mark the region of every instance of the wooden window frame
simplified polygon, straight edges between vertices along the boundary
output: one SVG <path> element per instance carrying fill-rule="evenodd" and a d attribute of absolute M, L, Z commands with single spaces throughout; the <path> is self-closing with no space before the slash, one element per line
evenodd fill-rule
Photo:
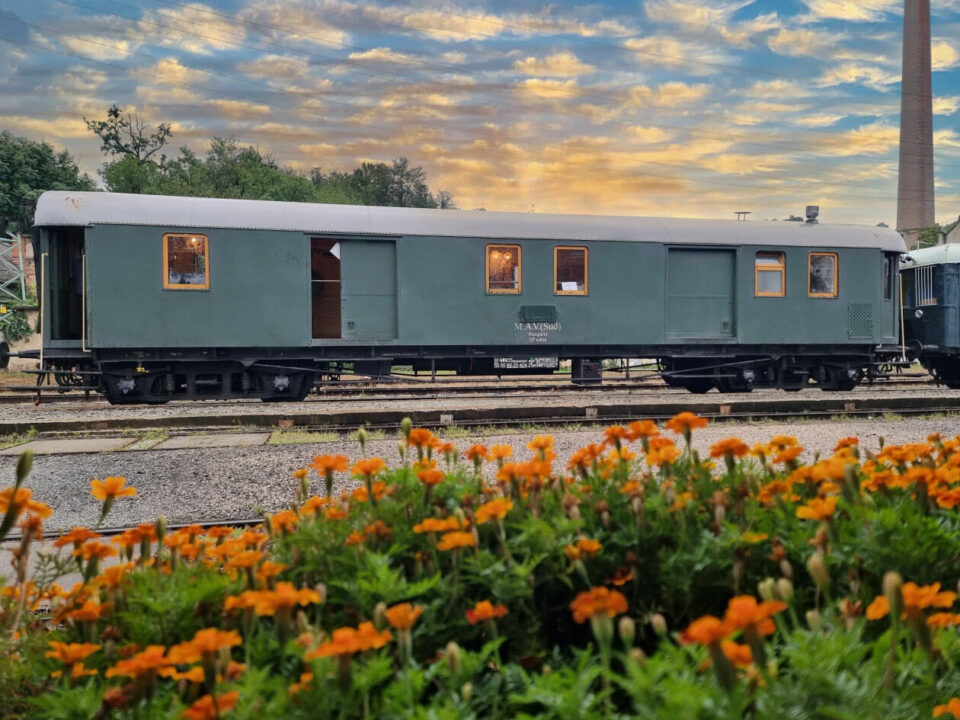
<path fill-rule="evenodd" d="M 516 244 L 504 243 L 488 243 L 485 247 L 485 284 L 487 294 L 521 294 L 523 285 L 522 256 L 522 246 Z M 494 247 L 501 248 L 512 248 L 516 250 L 517 254 L 517 269 L 518 279 L 516 288 L 500 289 L 490 287 L 490 249 Z"/>
<path fill-rule="evenodd" d="M 780 251 L 757 251 L 754 257 L 755 279 L 755 297 L 786 297 L 786 260 L 785 253 Z M 762 271 L 770 272 L 779 270 L 781 279 L 779 292 L 761 292 L 759 289 L 759 273 Z M 780 262 L 776 265 L 770 265 L 762 266 L 757 263 L 757 259 L 761 256 L 777 256 Z"/>
<path fill-rule="evenodd" d="M 834 252 L 820 251 L 808 253 L 808 297 L 817 298 L 837 298 L 839 293 L 839 268 L 838 253 Z M 811 291 L 811 279 L 812 260 L 814 256 L 823 256 L 832 257 L 834 265 L 833 282 L 833 290 L 829 293 L 815 293 Z"/>
<path fill-rule="evenodd" d="M 162 268 L 163 278 L 163 290 L 209 290 L 211 281 L 210 252 L 209 239 L 206 234 L 198 233 L 176 232 L 174 233 L 165 233 L 162 240 L 163 252 L 163 264 Z M 185 236 L 202 238 L 205 262 L 205 281 L 203 285 L 195 284 L 171 283 L 169 279 L 169 238 L 174 237 L 187 237 Z"/>
<path fill-rule="evenodd" d="M 562 295 L 585 296 L 589 294 L 589 248 L 585 246 L 554 246 L 554 295 Z M 562 250 L 575 250 L 584 252 L 584 290 L 565 291 L 556 289 L 559 283 L 558 274 L 558 253 Z"/>

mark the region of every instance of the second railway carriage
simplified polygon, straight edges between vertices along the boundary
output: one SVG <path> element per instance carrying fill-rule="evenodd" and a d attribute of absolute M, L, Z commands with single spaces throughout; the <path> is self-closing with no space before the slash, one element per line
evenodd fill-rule
<path fill-rule="evenodd" d="M 937 381 L 951 388 L 960 388 L 960 244 L 945 244 L 912 251 L 901 272 L 903 281 L 902 294 L 904 325 L 904 342 L 910 349 L 912 355 L 919 356 L 924 367 L 932 373 Z"/>
<path fill-rule="evenodd" d="M 36 212 L 43 340 L 41 364 L 63 383 L 94 384 L 113 402 L 162 402 L 175 398 L 259 397 L 265 400 L 301 399 L 319 376 L 336 374 L 348 363 L 365 373 L 387 373 L 391 364 L 494 373 L 556 367 L 559 360 L 572 359 L 574 378 L 593 379 L 603 358 L 656 357 L 668 382 L 697 392 L 772 387 L 800 389 L 812 381 L 824 389 L 850 389 L 886 351 L 896 352 L 898 335 L 897 268 L 904 241 L 885 228 L 798 223 L 762 223 L 453 211 L 56 191 L 41 195 Z"/>

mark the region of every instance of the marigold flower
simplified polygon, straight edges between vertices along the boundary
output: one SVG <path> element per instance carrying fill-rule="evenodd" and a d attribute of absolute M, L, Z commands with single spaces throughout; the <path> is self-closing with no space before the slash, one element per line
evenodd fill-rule
<path fill-rule="evenodd" d="M 321 603 L 321 598 L 317 592 L 308 588 L 296 589 L 291 582 L 278 582 L 275 589 L 271 591 L 262 591 L 257 594 L 256 611 L 257 615 L 273 615 L 282 610 L 289 610 L 298 605 L 305 606 L 312 603 Z"/>
<path fill-rule="evenodd" d="M 708 420 L 693 413 L 688 411 L 684 411 L 672 417 L 665 423 L 665 427 L 675 433 L 687 435 L 693 430 L 707 427 Z"/>
<path fill-rule="evenodd" d="M 134 563 L 130 562 L 110 566 L 103 571 L 96 579 L 99 584 L 109 589 L 117 588 L 121 586 L 126 578 L 129 571 L 135 567 Z"/>
<path fill-rule="evenodd" d="M 785 435 L 776 435 L 769 443 L 769 447 L 776 451 L 781 452 L 789 447 L 795 446 L 799 443 L 796 437 Z"/>
<path fill-rule="evenodd" d="M 904 606 L 900 617 L 906 619 L 919 617 L 926 608 L 950 608 L 956 600 L 957 593 L 949 591 L 940 591 L 940 582 L 924 586 L 919 586 L 912 582 L 907 582 L 902 585 L 902 593 Z M 884 595 L 880 595 L 867 607 L 866 616 L 868 620 L 877 620 L 889 614 L 889 603 Z"/>
<path fill-rule="evenodd" d="M 330 455 L 316 456 L 309 467 L 315 470 L 319 475 L 324 476 L 329 472 L 346 472 L 349 466 L 349 460 L 347 456 L 340 454 L 335 455 Z"/>
<path fill-rule="evenodd" d="M 296 513 L 291 510 L 286 510 L 277 513 L 270 518 L 271 526 L 274 531 L 277 531 L 289 533 L 294 531 L 299 519 Z"/>
<path fill-rule="evenodd" d="M 540 452 L 552 451 L 554 446 L 554 438 L 549 435 L 539 435 L 526 444 L 528 449 Z"/>
<path fill-rule="evenodd" d="M 333 631 L 331 640 L 324 643 L 304 656 L 304 660 L 335 656 L 351 655 L 371 649 L 379 649 L 388 643 L 392 638 L 392 634 L 387 630 L 377 632 L 372 622 L 363 622 L 358 628 L 342 627 Z"/>
<path fill-rule="evenodd" d="M 216 699 L 211 695 L 204 695 L 181 713 L 181 717 L 185 720 L 218 720 L 222 714 L 233 708 L 239 698 L 239 694 L 236 690 L 216 695 Z"/>
<path fill-rule="evenodd" d="M 84 601 L 81 605 L 65 613 L 65 617 L 79 621 L 86 622 L 91 622 L 97 620 L 108 612 L 108 607 L 102 605 L 98 602 L 89 599 Z"/>
<path fill-rule="evenodd" d="M 222 648 L 228 648 L 240 645 L 242 640 L 238 632 L 234 630 L 224 631 L 214 628 L 206 628 L 198 631 L 192 640 L 175 645 L 169 649 L 167 660 L 172 664 L 187 664 L 200 661 L 205 656 L 212 656 Z"/>
<path fill-rule="evenodd" d="M 632 436 L 629 430 L 625 427 L 618 425 L 606 427 L 603 433 L 605 445 L 615 446 L 621 443 L 625 440 L 628 441 L 632 439 Z"/>
<path fill-rule="evenodd" d="M 111 557 L 117 556 L 118 552 L 115 547 L 95 541 L 91 541 L 86 543 L 73 551 L 73 556 L 80 557 L 85 560 L 89 560 L 93 558 L 103 559 Z"/>
<path fill-rule="evenodd" d="M 926 618 L 926 622 L 929 627 L 940 628 L 940 629 L 952 626 L 960 625 L 960 614 L 946 612 L 941 613 L 935 613 Z"/>
<path fill-rule="evenodd" d="M 483 600 L 476 603 L 474 607 L 466 611 L 466 619 L 472 625 L 502 617 L 508 614 L 508 610 L 505 605 L 500 604 L 495 606 L 488 600 Z"/>
<path fill-rule="evenodd" d="M 155 672 L 172 664 L 164 655 L 166 650 L 163 645 L 151 645 L 128 659 L 118 661 L 116 665 L 106 670 L 105 676 L 108 678 L 122 676 L 133 678 Z"/>
<path fill-rule="evenodd" d="M 434 435 L 429 429 L 423 428 L 412 428 L 409 433 L 407 441 L 410 446 L 422 448 L 432 445 L 436 439 Z"/>
<path fill-rule="evenodd" d="M 230 536 L 234 531 L 234 529 L 226 526 L 214 526 L 207 529 L 205 533 L 207 537 L 217 540 L 220 540 Z"/>
<path fill-rule="evenodd" d="M 799 445 L 794 445 L 783 449 L 770 460 L 773 464 L 788 463 L 794 461 L 803 452 L 804 448 Z"/>
<path fill-rule="evenodd" d="M 505 498 L 495 498 L 479 507 L 475 514 L 477 524 L 484 524 L 494 518 L 501 520 L 505 518 L 507 513 L 514 508 L 513 502 Z"/>
<path fill-rule="evenodd" d="M 628 426 L 632 439 L 649 438 L 660 434 L 659 428 L 652 420 L 639 420 L 631 422 Z"/>
<path fill-rule="evenodd" d="M 476 539 L 472 532 L 458 531 L 446 532 L 437 544 L 437 549 L 441 551 L 458 549 L 464 547 L 472 547 L 476 545 Z"/>
<path fill-rule="evenodd" d="M 487 447 L 481 444 L 475 444 L 466 450 L 465 457 L 469 460 L 481 460 L 487 457 L 488 453 Z"/>
<path fill-rule="evenodd" d="M 138 493 L 134 487 L 124 487 L 126 481 L 126 477 L 111 476 L 102 481 L 95 479 L 91 481 L 91 493 L 96 500 L 105 501 L 110 498 L 134 496 Z"/>
<path fill-rule="evenodd" d="M 12 488 L 8 488 L 0 492 L 0 515 L 5 515 L 12 505 L 14 509 L 13 517 L 17 517 L 25 510 L 32 512 L 41 518 L 48 518 L 54 510 L 45 504 L 32 499 L 32 489 L 21 487 L 15 490 Z"/>
<path fill-rule="evenodd" d="M 582 623 L 596 615 L 605 615 L 612 618 L 618 614 L 627 612 L 628 608 L 625 596 L 621 592 L 602 587 L 594 587 L 588 591 L 579 593 L 570 605 L 576 623 Z"/>
<path fill-rule="evenodd" d="M 246 550 L 238 553 L 228 560 L 226 564 L 226 568 L 241 569 L 246 569 L 256 567 L 259 562 L 263 559 L 264 553 L 257 550 Z"/>
<path fill-rule="evenodd" d="M 573 544 L 567 545 L 564 550 L 565 555 L 572 561 L 580 558 L 581 556 L 592 557 L 598 554 L 602 550 L 602 545 L 598 540 L 581 537 Z"/>
<path fill-rule="evenodd" d="M 685 644 L 696 644 L 707 645 L 718 644 L 732 633 L 732 629 L 717 617 L 711 615 L 707 615 L 694 620 L 684 631 L 680 637 L 680 641 Z"/>
<path fill-rule="evenodd" d="M 835 511 L 837 503 L 837 496 L 831 496 L 826 498 L 813 498 L 805 505 L 801 506 L 796 509 L 796 517 L 801 519 L 816 520 L 829 520 L 833 515 Z"/>
<path fill-rule="evenodd" d="M 421 522 L 413 526 L 413 532 L 417 534 L 439 532 L 446 532 L 460 529 L 460 524 L 456 517 L 453 516 L 443 519 L 431 517 L 426 518 Z"/>
<path fill-rule="evenodd" d="M 417 472 L 418 479 L 426 486 L 433 486 L 437 485 L 447 477 L 443 471 L 436 469 L 429 469 L 427 470 L 421 470 Z"/>
<path fill-rule="evenodd" d="M 739 458 L 744 456 L 749 452 L 749 448 L 741 439 L 734 437 L 730 437 L 713 444 L 710 448 L 710 457 L 715 458 L 723 458 L 730 454 L 731 456 Z"/>
<path fill-rule="evenodd" d="M 100 649 L 101 645 L 90 643 L 67 643 L 56 641 L 49 641 L 49 644 L 52 649 L 45 652 L 45 657 L 57 659 L 65 665 L 72 665 L 76 663 L 80 663 L 93 653 Z"/>
<path fill-rule="evenodd" d="M 337 507 L 328 507 L 325 512 L 324 515 L 327 520 L 342 520 L 348 517 L 349 513 L 341 508 Z"/>
<path fill-rule="evenodd" d="M 409 603 L 402 603 L 388 608 L 385 613 L 388 622 L 396 631 L 409 631 L 423 612 L 423 607 L 419 605 L 414 606 Z"/>
<path fill-rule="evenodd" d="M 774 614 L 787 608 L 786 603 L 779 601 L 768 601 L 760 603 L 751 595 L 735 596 L 729 601 L 723 623 L 729 628 L 736 630 L 744 630 L 750 632 L 755 632 L 761 635 L 769 635 L 773 633 L 776 627 L 771 618 Z"/>
<path fill-rule="evenodd" d="M 616 570 L 613 576 L 606 581 L 608 583 L 617 586 L 622 586 L 634 579 L 634 574 L 632 570 L 625 566 L 619 566 Z"/>
<path fill-rule="evenodd" d="M 365 541 L 366 537 L 364 533 L 357 531 L 353 531 L 349 533 L 344 542 L 344 545 L 348 547 L 359 545 Z"/>
<path fill-rule="evenodd" d="M 97 539 L 102 536 L 86 527 L 76 527 L 67 533 L 60 536 L 53 542 L 53 546 L 57 548 L 61 548 L 67 545 L 72 544 L 77 547 L 88 540 Z"/>
<path fill-rule="evenodd" d="M 753 658 L 751 649 L 749 645 L 742 645 L 730 640 L 724 640 L 721 644 L 721 648 L 724 654 L 735 667 L 745 668 L 749 666 L 753 663 Z"/>
<path fill-rule="evenodd" d="M 939 717 L 949 713 L 953 715 L 956 718 L 960 719 L 960 698 L 952 697 L 947 703 L 936 706 L 933 710 L 933 717 Z"/>
<path fill-rule="evenodd" d="M 487 456 L 487 460 L 492 462 L 493 461 L 505 460 L 513 455 L 513 450 L 511 446 L 506 444 L 496 444 L 490 448 L 490 450 Z"/>
<path fill-rule="evenodd" d="M 374 457 L 361 460 L 354 464 L 352 471 L 353 475 L 373 476 L 382 471 L 386 468 L 386 464 L 384 460 L 378 457 Z"/>

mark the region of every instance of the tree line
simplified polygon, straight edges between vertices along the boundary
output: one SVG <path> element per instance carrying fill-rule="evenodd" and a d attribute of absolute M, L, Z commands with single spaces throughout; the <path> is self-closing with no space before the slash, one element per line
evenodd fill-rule
<path fill-rule="evenodd" d="M 451 194 L 444 190 L 431 192 L 424 169 L 400 157 L 389 163 L 365 162 L 350 172 L 326 171 L 318 166 L 305 174 L 284 165 L 253 146 L 243 146 L 233 138 L 214 137 L 202 157 L 184 146 L 169 158 L 167 152 L 173 132 L 169 124 L 148 125 L 139 114 L 128 112 L 113 104 L 103 120 L 83 118 L 89 130 L 100 139 L 107 160 L 98 172 L 104 189 L 115 192 L 208 197 L 451 209 L 456 208 Z M 97 182 L 82 172 L 68 151 L 56 152 L 49 143 L 30 141 L 2 129 L 0 133 L 0 233 L 7 229 L 29 230 L 37 197 L 47 190 L 96 190 Z"/>

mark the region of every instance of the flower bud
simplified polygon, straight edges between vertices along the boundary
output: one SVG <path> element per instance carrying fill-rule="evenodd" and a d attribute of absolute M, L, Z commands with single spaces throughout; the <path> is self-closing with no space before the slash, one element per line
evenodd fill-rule
<path fill-rule="evenodd" d="M 620 618 L 618 625 L 618 632 L 621 640 L 626 648 L 630 648 L 634 642 L 636 631 L 636 626 L 635 621 L 630 617 L 625 615 Z"/>
<path fill-rule="evenodd" d="M 404 417 L 400 423 L 400 429 L 402 434 L 406 440 L 409 440 L 410 433 L 412 429 L 413 425 L 412 420 L 408 417 Z"/>
<path fill-rule="evenodd" d="M 794 587 L 792 582 L 786 578 L 779 578 L 776 583 L 776 594 L 778 598 L 784 602 L 791 603 L 794 595 Z"/>
<path fill-rule="evenodd" d="M 461 695 L 465 701 L 469 701 L 472 697 L 473 693 L 473 687 L 472 683 L 468 681 L 463 684 L 461 688 Z"/>
<path fill-rule="evenodd" d="M 884 595 L 887 600 L 891 617 L 899 617 L 904 605 L 902 589 L 903 585 L 903 580 L 899 573 L 893 571 L 889 571 L 883 576 L 882 585 Z"/>
<path fill-rule="evenodd" d="M 793 577 L 793 571 L 792 566 L 788 559 L 784 558 L 779 563 L 780 570 L 784 578 L 792 581 Z"/>
<path fill-rule="evenodd" d="M 758 583 L 758 593 L 763 601 L 770 601 L 775 598 L 776 588 L 776 581 L 772 578 L 768 577 Z"/>
<path fill-rule="evenodd" d="M 296 616 L 296 625 L 299 633 L 307 633 L 310 629 L 310 624 L 306 614 L 303 609 L 298 609 Z"/>
<path fill-rule="evenodd" d="M 817 585 L 822 589 L 829 587 L 831 580 L 823 554 L 816 551 L 808 560 L 806 564 L 809 573 Z"/>
<path fill-rule="evenodd" d="M 158 544 L 162 544 L 166 533 L 167 523 L 165 516 L 159 515 L 156 521 L 155 527 L 157 538 Z"/>
<path fill-rule="evenodd" d="M 629 654 L 630 660 L 637 665 L 643 666 L 647 663 L 647 658 L 645 654 L 641 649 L 637 647 L 630 648 Z"/>
<path fill-rule="evenodd" d="M 815 610 L 808 610 L 805 615 L 806 621 L 809 627 L 813 630 L 817 630 L 822 623 L 822 617 L 819 611 Z"/>
<path fill-rule="evenodd" d="M 320 596 L 319 604 L 326 602 L 327 596 L 327 584 L 320 582 L 313 587 L 314 591 Z"/>
<path fill-rule="evenodd" d="M 444 654 L 444 660 L 450 672 L 456 674 L 460 672 L 462 664 L 462 653 L 459 645 L 454 640 L 447 643 Z"/>
<path fill-rule="evenodd" d="M 367 434 L 364 428 L 360 427 L 357 431 L 357 441 L 359 442 L 361 449 L 361 453 L 364 454 L 366 453 Z"/>
<path fill-rule="evenodd" d="M 388 623 L 386 615 L 387 606 L 385 602 L 381 601 L 376 604 L 373 613 L 373 621 L 376 628 L 381 631 L 386 627 Z"/>
<path fill-rule="evenodd" d="M 398 442 L 397 446 L 400 459 L 401 463 L 405 462 L 405 458 L 406 448 L 405 444 L 402 442 Z"/>
<path fill-rule="evenodd" d="M 668 630 L 667 622 L 662 614 L 658 613 L 653 613 L 650 617 L 650 624 L 652 628 L 658 635 L 663 636 L 667 634 Z"/>

